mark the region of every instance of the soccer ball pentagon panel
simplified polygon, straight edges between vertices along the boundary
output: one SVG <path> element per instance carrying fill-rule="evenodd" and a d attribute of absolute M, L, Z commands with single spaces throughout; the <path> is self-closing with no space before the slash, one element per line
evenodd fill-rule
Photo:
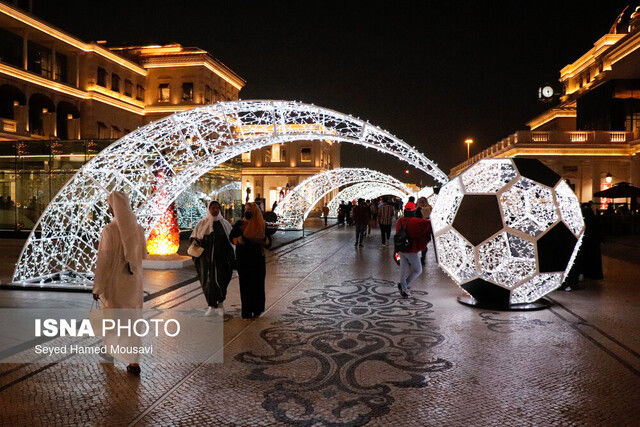
<path fill-rule="evenodd" d="M 536 159 L 485 159 L 478 162 L 444 185 L 440 191 L 431 215 L 439 265 L 453 280 L 479 303 L 497 306 L 507 306 L 534 302 L 560 286 L 566 277 L 576 255 L 584 232 L 584 224 L 578 199 L 569 186 L 560 176 Z"/>

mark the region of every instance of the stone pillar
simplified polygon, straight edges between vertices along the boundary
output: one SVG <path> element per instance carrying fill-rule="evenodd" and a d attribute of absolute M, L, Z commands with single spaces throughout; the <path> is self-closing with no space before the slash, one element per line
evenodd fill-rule
<path fill-rule="evenodd" d="M 630 157 L 630 183 L 635 186 L 640 186 L 640 154 L 636 154 Z"/>
<path fill-rule="evenodd" d="M 55 112 L 48 112 L 42 113 L 43 131 L 43 136 L 51 138 L 55 135 L 56 116 Z"/>
<path fill-rule="evenodd" d="M 600 164 L 596 161 L 592 161 L 592 194 L 596 192 L 600 191 L 601 173 L 600 168 Z M 596 203 L 600 204 L 600 198 L 592 196 L 592 200 Z"/>
<path fill-rule="evenodd" d="M 27 131 L 28 119 L 28 105 L 18 105 L 14 107 L 14 119 L 17 124 L 17 130 L 16 128 L 17 133 L 21 135 L 25 135 L 29 132 Z"/>
<path fill-rule="evenodd" d="M 80 139 L 80 119 L 67 119 L 67 138 L 70 139 Z"/>
<path fill-rule="evenodd" d="M 26 70 L 28 69 L 28 33 L 24 31 L 23 38 L 23 69 Z"/>
<path fill-rule="evenodd" d="M 576 193 L 581 203 L 587 202 L 592 199 L 592 174 L 593 166 L 591 162 L 585 161 L 579 166 L 578 175 L 576 186 Z"/>
<path fill-rule="evenodd" d="M 57 76 L 56 75 L 56 53 L 55 44 L 52 44 L 51 52 L 52 58 L 52 68 L 51 79 L 55 81 Z"/>
<path fill-rule="evenodd" d="M 78 88 L 80 87 L 80 55 L 76 53 L 75 56 L 75 87 Z"/>

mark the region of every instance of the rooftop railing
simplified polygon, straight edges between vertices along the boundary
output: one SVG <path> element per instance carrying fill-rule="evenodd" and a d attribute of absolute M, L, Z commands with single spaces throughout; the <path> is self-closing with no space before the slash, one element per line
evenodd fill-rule
<path fill-rule="evenodd" d="M 640 138 L 638 131 L 633 132 L 617 131 L 528 131 L 519 131 L 507 137 L 456 166 L 452 169 L 452 173 L 456 174 L 465 169 L 474 163 L 484 158 L 489 158 L 513 146 L 529 144 L 570 145 L 579 144 L 583 146 L 595 146 L 615 144 L 627 144 Z"/>

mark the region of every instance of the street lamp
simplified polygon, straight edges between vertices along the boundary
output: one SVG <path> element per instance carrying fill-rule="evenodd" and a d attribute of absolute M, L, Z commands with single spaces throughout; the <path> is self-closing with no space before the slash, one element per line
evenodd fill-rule
<path fill-rule="evenodd" d="M 607 173 L 605 177 L 605 181 L 607 184 L 611 184 L 612 180 L 612 175 L 609 173 Z"/>
<path fill-rule="evenodd" d="M 409 174 L 410 172 L 407 168 L 405 171 L 405 174 Z"/>
<path fill-rule="evenodd" d="M 473 139 L 469 138 L 464 141 L 467 146 L 467 159 L 471 158 L 470 157 L 470 146 L 473 142 Z"/>

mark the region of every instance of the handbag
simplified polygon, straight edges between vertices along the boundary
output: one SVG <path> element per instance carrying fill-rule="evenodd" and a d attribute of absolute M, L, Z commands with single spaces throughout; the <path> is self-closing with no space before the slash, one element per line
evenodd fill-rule
<path fill-rule="evenodd" d="M 96 336 L 100 336 L 102 326 L 102 322 L 104 317 L 104 314 L 100 300 L 92 300 L 92 304 L 89 313 L 89 320 L 93 330 Z"/>
<path fill-rule="evenodd" d="M 201 256 L 205 248 L 197 244 L 196 240 L 194 240 L 190 245 L 187 250 L 187 254 L 193 257 L 197 258 Z"/>

